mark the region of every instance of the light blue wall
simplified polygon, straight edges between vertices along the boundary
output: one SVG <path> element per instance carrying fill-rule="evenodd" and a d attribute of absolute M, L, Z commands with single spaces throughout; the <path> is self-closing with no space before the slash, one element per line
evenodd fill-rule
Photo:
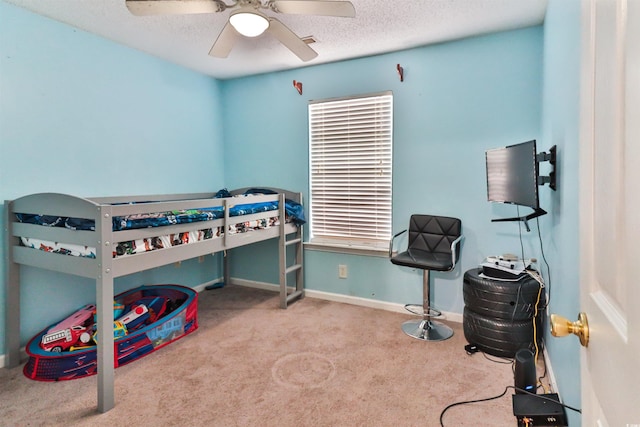
<path fill-rule="evenodd" d="M 453 274 L 435 274 L 434 302 L 444 311 L 462 312 L 461 274 L 476 265 L 487 255 L 521 251 L 516 223 L 491 223 L 490 219 L 515 215 L 515 207 L 493 206 L 486 201 L 484 150 L 533 138 L 539 139 L 539 151 L 558 144 L 560 157 L 559 191 L 553 195 L 547 187 L 541 189 L 542 206 L 551 213 L 539 221 L 552 276 L 552 308 L 558 312 L 576 312 L 577 288 L 577 264 L 577 122 L 577 0 L 565 3 L 551 0 L 545 28 L 540 27 L 502 33 L 372 57 L 220 82 L 191 72 L 0 2 L 0 200 L 40 191 L 56 191 L 89 196 L 204 191 L 255 185 L 275 186 L 308 193 L 308 162 L 307 105 L 309 100 L 393 90 L 395 107 L 394 162 L 394 232 L 404 228 L 412 212 L 431 212 L 461 217 L 465 234 L 462 262 Z M 420 301 L 420 272 L 393 266 L 384 258 L 306 251 L 306 284 L 308 288 L 400 303 Z M 62 274 L 23 268 L 23 340 L 31 336 L 42 327 L 93 298 L 93 283 Z M 199 269 L 194 261 L 178 269 L 172 266 L 121 279 L 117 285 L 122 290 L 132 283 L 177 282 L 196 285 L 219 275 L 218 260 Z M 243 256 L 234 259 L 234 275 L 251 280 L 277 282 L 276 253 L 270 242 L 237 251 Z M 578 351 L 567 340 L 548 343 L 564 399 L 575 404 L 580 392 L 574 381 L 577 366 L 567 366 Z M 526 255 L 540 257 L 536 225 L 522 236 Z M 337 279 L 338 263 L 349 265 L 349 279 Z M 405 81 L 400 83 L 396 70 L 398 62 L 405 68 Z M 303 82 L 302 97 L 293 89 L 293 79 Z M 4 318 L 0 316 L 0 336 L 4 333 Z M 3 288 L 0 294 L 0 308 L 5 305 Z M 242 260 L 251 254 L 255 266 Z"/>
<path fill-rule="evenodd" d="M 580 51 L 580 0 L 552 0 L 548 6 L 544 28 L 544 66 L 542 139 L 547 146 L 558 145 L 558 189 L 556 193 L 545 192 L 542 199 L 551 214 L 540 219 L 543 234 L 544 248 L 551 270 L 550 293 L 550 312 L 573 318 L 580 310 L 579 283 L 580 279 L 578 238 L 579 228 L 578 195 L 579 191 L 578 168 L 579 147 Z M 580 359 L 580 346 L 578 340 L 571 337 L 560 339 L 551 337 L 547 331 L 546 344 L 561 395 L 565 403 L 580 408 L 580 364 L 575 362 Z M 580 425 L 580 415 L 568 410 L 569 425 Z"/>
<path fill-rule="evenodd" d="M 434 275 L 433 300 L 441 310 L 462 313 L 462 274 L 479 263 L 487 255 L 509 252 L 520 253 L 517 223 L 491 223 L 490 219 L 516 215 L 515 207 L 493 206 L 486 201 L 484 151 L 488 149 L 540 137 L 543 39 L 542 26 L 376 56 L 222 82 L 225 111 L 225 161 L 234 167 L 228 168 L 225 176 L 228 187 L 236 187 L 260 183 L 285 187 L 308 194 L 308 133 L 307 104 L 312 100 L 392 90 L 394 95 L 394 155 L 393 226 L 395 232 L 406 228 L 411 213 L 428 212 L 461 217 L 465 236 L 461 263 L 454 273 Z M 306 250 L 305 255 L 306 288 L 399 303 L 421 301 L 421 272 L 391 265 L 387 258 L 347 255 Z M 271 278 L 265 278 L 264 269 L 257 271 L 245 259 L 269 256 L 252 248 L 242 248 L 234 263 L 234 274 L 253 280 L 277 282 L 277 268 L 270 269 Z M 534 232 L 522 236 L 528 254 L 538 244 Z M 347 264 L 349 279 L 337 279 L 338 264 Z M 401 64 L 405 71 L 405 81 L 400 83 L 395 64 Z M 299 95 L 292 85 L 293 79 L 303 83 L 303 96 Z"/>
<path fill-rule="evenodd" d="M 0 4 L 0 200 L 12 199 L 29 193 L 53 191 L 83 196 L 94 196 L 215 191 L 223 186 L 224 173 L 220 89 L 217 81 L 1 2 Z M 95 300 L 93 281 L 31 268 L 23 268 L 22 333 L 23 343 L 41 329 L 85 303 Z M 205 268 L 193 267 L 198 261 L 186 263 L 179 269 L 171 266 L 119 279 L 116 286 L 120 291 L 135 284 L 176 282 L 195 285 L 220 276 L 219 260 L 209 258 Z M 0 292 L 0 336 L 4 336 L 5 274 L 4 244 L 0 245 L 2 285 Z M 4 354 L 4 339 L 0 339 L 0 354 Z M 1 232 L 4 243 L 4 225 Z"/>

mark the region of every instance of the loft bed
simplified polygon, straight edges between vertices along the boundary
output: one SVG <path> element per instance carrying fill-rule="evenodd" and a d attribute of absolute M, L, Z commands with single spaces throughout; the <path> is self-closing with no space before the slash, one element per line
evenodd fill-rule
<path fill-rule="evenodd" d="M 106 412 L 115 406 L 114 385 L 113 305 L 114 278 L 224 250 L 224 282 L 229 283 L 230 276 L 227 250 L 274 238 L 279 238 L 280 308 L 286 308 L 288 303 L 303 297 L 302 240 L 302 225 L 305 221 L 302 205 L 302 194 L 274 188 L 244 188 L 228 192 L 139 196 L 84 198 L 54 193 L 40 193 L 5 202 L 6 219 L 6 279 L 5 366 L 14 367 L 20 364 L 20 266 L 25 265 L 93 279 L 96 284 L 96 310 L 99 336 L 108 338 L 99 340 L 97 349 L 98 375 L 98 411 Z M 296 285 L 288 286 L 287 277 L 294 275 Z M 292 263 L 286 258 L 293 254 Z"/>

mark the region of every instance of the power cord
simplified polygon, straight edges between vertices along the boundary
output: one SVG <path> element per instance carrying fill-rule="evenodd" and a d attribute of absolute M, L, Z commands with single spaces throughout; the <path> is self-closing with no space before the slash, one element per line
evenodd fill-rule
<path fill-rule="evenodd" d="M 545 284 L 542 275 L 536 271 L 528 269 L 525 269 L 526 273 L 537 281 L 540 286 L 538 291 L 537 298 L 534 308 L 534 316 L 532 317 L 533 333 L 533 340 L 535 348 L 535 358 L 537 359 L 539 353 L 539 349 L 537 337 L 537 326 L 538 312 L 543 289 L 545 288 Z M 542 258 L 547 268 L 547 275 L 550 283 L 550 269 L 544 252 L 540 230 L 539 218 L 536 218 L 537 229 Z M 520 222 L 518 223 L 519 233 L 519 239 L 522 259 L 524 263 L 525 257 L 522 235 L 522 228 Z M 521 291 L 522 283 L 518 289 L 516 301 L 519 300 Z M 548 297 L 543 308 L 544 310 L 548 306 L 550 297 Z M 515 313 L 517 307 L 517 303 L 514 307 L 513 317 Z M 518 216 L 519 216 L 519 207 L 516 207 Z"/>
<path fill-rule="evenodd" d="M 504 392 L 499 395 L 491 397 L 481 399 L 465 401 L 457 402 L 449 405 L 443 409 L 440 415 L 439 422 L 440 420 L 440 427 L 444 427 L 443 420 L 444 415 L 450 408 L 461 405 L 475 403 L 483 402 L 497 399 L 503 397 L 507 392 L 509 388 L 514 386 L 509 386 L 505 388 Z"/>
<path fill-rule="evenodd" d="M 547 261 L 541 236 L 539 218 L 536 218 L 537 231 L 542 258 L 546 268 L 548 283 L 545 287 L 544 279 L 540 273 L 536 271 L 527 269 L 527 274 L 539 283 L 539 287 L 532 320 L 533 324 L 533 334 L 535 350 L 534 360 L 538 360 L 539 354 L 539 348 L 537 338 L 537 327 L 536 322 L 543 289 L 547 288 L 547 296 L 543 310 L 548 307 L 550 300 L 550 290 L 551 280 L 550 267 Z M 581 410 L 559 402 L 544 396 L 521 389 L 514 386 L 507 386 L 501 394 L 486 398 L 481 399 L 457 402 L 449 405 L 443 409 L 440 415 L 440 426 L 444 427 L 443 420 L 444 414 L 453 407 L 466 404 L 476 403 L 494 400 L 503 397 L 510 388 L 560 405 L 581 414 Z M 522 228 L 519 220 L 518 222 L 520 247 L 522 260 L 524 261 L 525 257 L 522 235 Z M 544 361 L 544 374 L 538 378 L 538 383 L 546 392 L 546 389 L 542 380 L 547 374 L 547 370 L 546 361 Z M 472 355 L 480 350 L 475 346 L 465 346 L 468 355 Z M 507 361 L 503 362 L 491 359 L 482 351 L 485 358 L 493 362 L 498 363 L 510 364 L 514 365 L 513 361 Z M 517 205 L 517 214 L 519 217 L 519 208 Z M 520 294 L 520 288 L 518 291 L 518 299 Z M 526 418 L 528 424 L 531 421 Z"/>
<path fill-rule="evenodd" d="M 471 356 L 476 353 L 480 352 L 486 359 L 492 362 L 500 364 L 513 364 L 513 360 L 506 358 L 499 358 L 498 356 L 494 356 L 501 360 L 499 360 L 490 358 L 484 351 L 480 350 L 478 346 L 474 344 L 467 344 L 464 348 L 467 354 L 467 355 Z"/>
<path fill-rule="evenodd" d="M 537 232 L 540 248 L 542 259 L 546 267 L 547 279 L 547 297 L 544 308 L 542 309 L 546 309 L 550 302 L 551 282 L 550 266 L 548 264 L 544 250 L 543 243 L 541 236 L 540 222 L 540 218 L 536 216 L 536 224 Z M 524 261 L 525 257 L 523 241 L 522 234 L 522 228 L 521 221 L 518 221 L 518 225 L 519 239 L 522 260 Z M 519 206 L 516 206 L 517 214 L 518 218 L 520 216 L 519 211 Z"/>
<path fill-rule="evenodd" d="M 542 375 L 538 377 L 537 381 L 539 389 L 541 386 L 545 393 L 549 393 L 551 392 L 550 388 L 547 387 L 543 381 L 544 377 L 545 379 L 548 373 L 547 368 L 546 360 L 543 356 L 542 359 L 544 369 Z"/>
<path fill-rule="evenodd" d="M 476 353 L 481 353 L 485 359 L 491 362 L 499 364 L 503 364 L 512 365 L 512 372 L 515 373 L 515 360 L 505 357 L 492 356 L 491 358 L 487 353 L 479 349 L 475 344 L 469 344 L 464 347 L 467 355 L 471 356 Z M 542 389 L 546 393 L 550 393 L 551 389 L 543 381 L 544 378 L 546 378 L 548 372 L 547 368 L 546 359 L 542 356 L 543 370 L 541 375 L 537 377 L 537 389 Z M 539 357 L 536 356 L 536 362 Z M 544 344 L 541 346 L 544 347 Z M 536 364 L 537 367 L 537 361 Z"/>
<path fill-rule="evenodd" d="M 522 235 L 522 226 L 521 221 L 518 221 L 518 226 L 519 238 L 521 253 L 521 258 L 524 262 L 525 257 L 524 250 Z M 520 217 L 519 208 L 519 206 L 516 206 L 517 212 L 517 216 Z"/>
<path fill-rule="evenodd" d="M 486 359 L 494 363 L 501 364 L 509 364 L 513 365 L 513 360 L 507 358 L 503 358 L 493 359 L 488 356 L 485 352 L 482 352 L 482 353 L 485 358 Z"/>
<path fill-rule="evenodd" d="M 446 412 L 453 407 L 462 405 L 467 404 L 477 403 L 494 400 L 498 399 L 506 395 L 507 391 L 510 389 L 534 396 L 540 399 L 549 401 L 555 404 L 558 404 L 568 409 L 576 412 L 581 414 L 581 410 L 557 401 L 548 397 L 529 392 L 529 391 L 518 388 L 514 386 L 507 386 L 501 394 L 487 398 L 472 400 L 457 402 L 451 404 L 444 408 L 441 413 L 439 419 L 441 427 L 444 427 L 443 418 Z"/>
<path fill-rule="evenodd" d="M 567 409 L 574 411 L 581 414 L 582 413 L 581 409 L 576 408 L 555 400 L 543 395 L 541 395 L 534 393 L 528 391 L 514 386 L 507 386 L 507 389 L 512 388 L 516 391 L 533 396 L 540 399 L 545 400 L 564 407 Z"/>
<path fill-rule="evenodd" d="M 539 352 L 537 337 L 537 326 L 538 310 L 542 293 L 542 291 L 545 287 L 542 276 L 537 272 L 533 270 L 526 270 L 529 276 L 535 279 L 539 283 L 539 287 L 538 291 L 537 298 L 534 308 L 534 314 L 532 319 L 533 331 L 533 340 L 535 348 L 535 360 L 537 360 Z"/>
<path fill-rule="evenodd" d="M 550 268 L 545 256 L 541 234 L 540 229 L 539 218 L 536 218 L 537 230 L 542 258 L 547 270 L 547 300 L 544 309 L 548 306 L 550 302 L 551 292 L 551 281 Z"/>

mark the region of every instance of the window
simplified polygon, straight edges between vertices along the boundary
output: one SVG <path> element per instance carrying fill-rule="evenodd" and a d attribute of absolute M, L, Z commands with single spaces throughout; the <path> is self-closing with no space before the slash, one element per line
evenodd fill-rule
<path fill-rule="evenodd" d="M 352 98 L 312 101 L 309 106 L 310 148 L 310 223 L 311 243 L 341 247 L 382 248 L 387 249 L 391 233 L 392 157 L 392 92 Z"/>

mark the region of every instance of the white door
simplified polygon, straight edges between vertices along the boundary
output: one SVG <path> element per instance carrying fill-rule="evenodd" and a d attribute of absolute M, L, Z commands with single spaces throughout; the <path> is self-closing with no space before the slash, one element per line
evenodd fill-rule
<path fill-rule="evenodd" d="M 640 184 L 640 0 L 582 0 L 583 12 L 582 42 L 583 46 L 581 93 L 580 180 L 581 309 L 588 317 L 590 336 L 588 347 L 581 350 L 582 426 L 640 427 L 640 240 Z"/>

